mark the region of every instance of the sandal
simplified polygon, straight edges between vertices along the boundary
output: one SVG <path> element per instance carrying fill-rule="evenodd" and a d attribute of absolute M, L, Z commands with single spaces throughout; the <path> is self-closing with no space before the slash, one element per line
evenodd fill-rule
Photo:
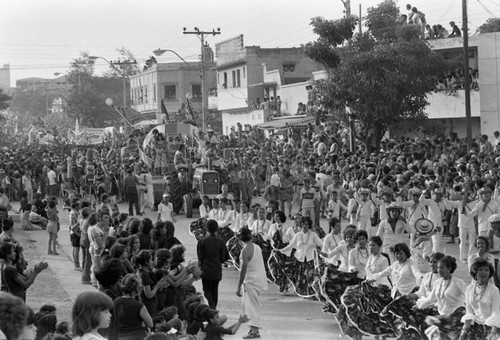
<path fill-rule="evenodd" d="M 242 337 L 244 338 L 242 339 L 253 339 L 260 338 L 260 334 L 257 332 L 250 332 Z"/>

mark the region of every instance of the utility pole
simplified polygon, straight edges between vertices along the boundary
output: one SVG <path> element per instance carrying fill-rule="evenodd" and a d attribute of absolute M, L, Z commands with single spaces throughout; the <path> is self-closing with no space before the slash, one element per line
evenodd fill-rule
<path fill-rule="evenodd" d="M 349 145 L 350 151 L 354 153 L 355 151 L 355 138 L 354 131 L 355 127 L 353 118 L 352 117 L 352 112 L 350 108 L 346 106 L 346 112 L 349 117 Z M 344 5 L 345 9 L 345 18 L 347 18 L 351 17 L 351 5 L 350 0 L 341 0 Z"/>
<path fill-rule="evenodd" d="M 138 63 L 135 61 L 110 61 L 109 64 L 114 68 L 122 73 L 123 87 L 123 106 L 125 107 L 127 106 L 126 99 L 126 75 L 125 71 L 122 67 L 122 66 L 127 65 L 133 65 Z"/>
<path fill-rule="evenodd" d="M 468 23 L 467 4 L 467 0 L 462 0 L 462 15 L 463 27 L 462 31 L 463 41 L 464 74 L 465 75 L 464 80 L 465 109 L 466 117 L 466 122 L 467 144 L 468 151 L 470 151 L 472 144 L 472 138 L 471 115 L 470 92 L 469 65 L 468 44 Z"/>
<path fill-rule="evenodd" d="M 358 24 L 359 32 L 360 38 L 362 34 L 362 7 L 360 2 L 359 7 L 359 19 Z"/>
<path fill-rule="evenodd" d="M 202 103 L 202 113 L 201 111 L 202 119 L 202 124 L 203 132 L 206 132 L 205 115 L 205 108 L 208 101 L 207 95 L 205 89 L 205 67 L 204 63 L 205 61 L 204 57 L 205 39 L 205 35 L 210 35 L 214 36 L 221 33 L 220 28 L 214 29 L 211 31 L 201 31 L 196 26 L 193 31 L 187 31 L 186 28 L 183 28 L 183 34 L 192 34 L 197 35 L 201 42 L 201 56 L 200 75 L 201 81 Z"/>

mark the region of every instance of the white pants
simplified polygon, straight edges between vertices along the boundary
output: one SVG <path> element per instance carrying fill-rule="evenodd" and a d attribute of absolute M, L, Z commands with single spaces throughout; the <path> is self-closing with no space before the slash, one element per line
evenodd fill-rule
<path fill-rule="evenodd" d="M 261 290 L 251 285 L 244 285 L 244 293 L 242 299 L 242 304 L 243 314 L 247 315 L 250 319 L 248 323 L 249 325 L 254 327 L 261 328 L 261 310 L 262 308 L 260 298 Z"/>
<path fill-rule="evenodd" d="M 359 230 L 364 230 L 368 232 L 366 233 L 369 233 L 371 228 L 371 219 L 369 218 L 360 217 L 359 221 L 357 221 L 358 229 Z"/>
<path fill-rule="evenodd" d="M 460 260 L 463 261 L 467 261 L 470 254 L 474 252 L 476 236 L 476 233 L 474 228 L 459 228 L 459 233 L 460 243 L 459 247 L 460 251 Z M 468 253 L 466 250 L 466 242 L 468 236 L 469 247 L 468 248 Z"/>
<path fill-rule="evenodd" d="M 440 231 L 431 236 L 432 242 L 432 252 L 435 253 L 439 252 L 443 252 L 442 242 L 443 226 L 436 226 L 439 227 L 441 229 Z"/>

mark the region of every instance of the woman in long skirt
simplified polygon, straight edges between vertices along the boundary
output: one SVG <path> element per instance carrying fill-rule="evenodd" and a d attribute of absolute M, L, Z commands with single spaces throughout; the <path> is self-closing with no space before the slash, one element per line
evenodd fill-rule
<path fill-rule="evenodd" d="M 268 261 L 268 267 L 271 273 L 274 282 L 278 287 L 281 293 L 289 290 L 290 282 L 286 274 L 286 273 L 291 271 L 291 267 L 293 264 L 293 259 L 292 254 L 294 250 L 286 253 L 286 254 L 273 251 Z M 271 225 L 269 233 L 269 238 L 271 241 L 271 245 L 273 249 L 280 249 L 285 247 L 288 245 L 295 234 L 292 227 L 286 228 L 284 224 L 286 221 L 286 216 L 284 212 L 278 210 L 274 214 L 275 224 Z"/>
<path fill-rule="evenodd" d="M 292 249 L 296 249 L 293 259 L 293 265 L 287 275 L 297 295 L 302 297 L 309 298 L 315 296 L 316 292 L 313 288 L 314 280 L 319 277 L 319 273 L 315 271 L 314 258 L 314 254 L 317 248 L 322 246 L 322 242 L 318 235 L 310 230 L 312 227 L 312 221 L 310 217 L 304 217 L 302 220 L 302 231 L 295 234 L 289 245 L 281 249 L 277 249 L 276 251 L 282 254 L 286 254 L 292 251 Z"/>

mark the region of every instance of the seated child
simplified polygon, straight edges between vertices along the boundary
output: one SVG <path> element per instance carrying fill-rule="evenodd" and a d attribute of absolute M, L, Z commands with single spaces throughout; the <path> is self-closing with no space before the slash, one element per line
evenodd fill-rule
<path fill-rule="evenodd" d="M 30 217 L 32 206 L 32 205 L 28 203 L 24 205 L 24 210 L 25 211 L 21 212 L 20 219 L 21 225 L 24 231 L 25 230 L 40 230 L 44 229 L 40 226 L 36 225 L 30 221 Z"/>
<path fill-rule="evenodd" d="M 205 312 L 205 318 L 207 322 L 207 325 L 205 329 L 206 335 L 205 340 L 222 340 L 222 335 L 227 334 L 236 334 L 237 331 L 242 323 L 245 323 L 249 321 L 248 317 L 245 315 L 240 315 L 236 323 L 227 328 L 221 327 L 227 320 L 227 316 L 218 314 L 220 313 L 216 310 L 210 309 Z"/>

